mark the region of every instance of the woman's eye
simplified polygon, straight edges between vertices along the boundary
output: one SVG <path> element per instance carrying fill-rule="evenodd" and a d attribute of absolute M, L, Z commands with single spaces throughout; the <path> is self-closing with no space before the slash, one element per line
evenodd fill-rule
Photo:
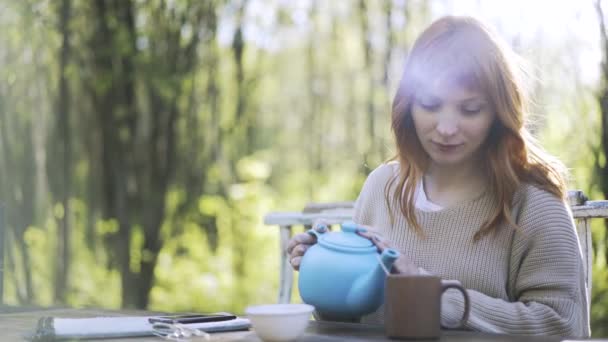
<path fill-rule="evenodd" d="M 471 115 L 479 113 L 483 108 L 483 105 L 466 105 L 468 106 L 463 106 L 461 109 L 464 114 L 468 114 Z"/>
<path fill-rule="evenodd" d="M 480 112 L 480 108 L 478 107 L 474 108 L 464 108 L 462 109 L 465 114 L 475 114 L 479 112 Z"/>
<path fill-rule="evenodd" d="M 442 104 L 438 101 L 426 100 L 419 100 L 418 103 L 419 106 L 428 111 L 434 111 L 439 109 L 441 105 Z"/>

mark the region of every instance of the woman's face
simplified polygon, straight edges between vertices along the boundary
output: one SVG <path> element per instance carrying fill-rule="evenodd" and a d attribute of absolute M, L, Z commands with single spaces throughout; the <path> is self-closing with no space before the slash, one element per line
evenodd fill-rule
<path fill-rule="evenodd" d="M 431 163 L 438 167 L 447 166 L 458 166 L 476 162 L 480 155 L 481 147 L 487 136 L 495 116 L 482 92 L 461 87 L 449 87 L 435 86 L 417 95 L 412 107 L 412 114 L 417 136 L 423 147 L 431 159 Z"/>

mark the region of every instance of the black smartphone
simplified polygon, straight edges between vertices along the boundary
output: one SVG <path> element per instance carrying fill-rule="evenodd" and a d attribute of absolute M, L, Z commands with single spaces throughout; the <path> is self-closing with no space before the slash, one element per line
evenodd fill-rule
<path fill-rule="evenodd" d="M 231 320 L 236 318 L 236 316 L 231 314 L 218 313 L 216 314 L 197 314 L 175 315 L 152 317 L 149 318 L 149 322 L 152 324 L 159 323 L 174 324 L 178 323 L 181 324 L 204 323 L 209 322 L 213 322 Z"/>

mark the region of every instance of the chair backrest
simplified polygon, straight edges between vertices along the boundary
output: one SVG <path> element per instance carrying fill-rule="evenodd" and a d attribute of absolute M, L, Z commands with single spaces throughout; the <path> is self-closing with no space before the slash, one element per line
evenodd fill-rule
<path fill-rule="evenodd" d="M 309 203 L 302 212 L 274 212 L 265 216 L 264 223 L 268 225 L 276 225 L 280 226 L 281 260 L 279 302 L 284 303 L 289 302 L 291 293 L 292 279 L 292 272 L 285 249 L 291 234 L 291 227 L 295 225 L 303 225 L 308 228 L 316 219 L 322 218 L 330 224 L 336 224 L 352 218 L 354 202 L 337 202 L 333 203 Z M 595 218 L 608 218 L 608 200 L 594 201 L 589 201 L 582 191 L 574 190 L 568 192 L 568 202 L 571 208 L 575 222 L 583 257 L 583 264 L 589 299 L 591 297 L 592 275 L 592 262 L 593 256 L 590 219 Z"/>
<path fill-rule="evenodd" d="M 589 201 L 582 191 L 574 190 L 568 192 L 568 199 L 574 218 L 583 256 L 583 262 L 589 299 L 591 298 L 592 288 L 592 276 L 593 254 L 593 250 L 591 228 L 591 219 L 596 218 L 608 219 L 608 200 Z"/>

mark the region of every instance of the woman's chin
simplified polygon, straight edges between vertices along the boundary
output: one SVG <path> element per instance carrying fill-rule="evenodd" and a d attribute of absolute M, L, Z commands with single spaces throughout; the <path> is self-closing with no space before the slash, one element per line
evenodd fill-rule
<path fill-rule="evenodd" d="M 454 155 L 448 156 L 442 155 L 444 156 L 432 156 L 432 160 L 435 165 L 443 167 L 456 167 L 462 165 L 468 164 L 472 161 L 459 155 Z"/>

